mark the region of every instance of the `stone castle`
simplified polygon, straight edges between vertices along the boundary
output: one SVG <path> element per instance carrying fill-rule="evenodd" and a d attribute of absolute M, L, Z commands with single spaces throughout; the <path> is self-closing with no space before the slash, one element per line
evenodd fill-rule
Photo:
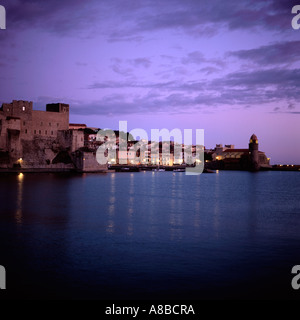
<path fill-rule="evenodd" d="M 19 101 L 13 100 L 12 103 L 4 103 L 0 109 L 0 170 L 8 171 L 12 170 L 37 171 L 67 171 L 94 172 L 105 171 L 108 167 L 99 165 L 96 160 L 95 152 L 88 150 L 84 147 L 84 132 L 81 130 L 69 129 L 69 105 L 61 103 L 49 104 L 46 105 L 46 111 L 33 110 L 33 103 L 26 101 Z"/>

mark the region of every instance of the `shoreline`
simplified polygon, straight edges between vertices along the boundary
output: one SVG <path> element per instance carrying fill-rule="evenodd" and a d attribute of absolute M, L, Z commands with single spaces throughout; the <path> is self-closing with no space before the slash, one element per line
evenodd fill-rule
<path fill-rule="evenodd" d="M 126 172 L 158 171 L 173 172 L 184 172 L 187 167 L 182 165 L 172 166 L 162 166 L 152 165 L 148 166 L 122 165 L 111 165 L 108 169 L 102 170 L 95 170 L 85 171 L 77 170 L 73 168 L 16 168 L 0 168 L 0 174 L 9 174 L 32 173 L 67 173 L 71 174 L 96 173 L 107 174 L 105 173 Z M 262 167 L 256 172 L 263 171 L 296 171 L 294 172 L 300 171 L 300 165 L 274 165 L 271 167 Z M 245 171 L 249 172 L 248 170 L 228 169 L 216 169 L 204 168 L 203 173 L 215 173 L 221 171 Z"/>

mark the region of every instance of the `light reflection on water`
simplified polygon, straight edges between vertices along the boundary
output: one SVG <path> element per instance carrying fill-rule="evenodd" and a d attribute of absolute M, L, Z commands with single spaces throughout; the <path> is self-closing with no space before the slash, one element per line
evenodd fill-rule
<path fill-rule="evenodd" d="M 128 211 L 127 218 L 128 222 L 127 229 L 127 235 L 132 237 L 134 229 L 133 228 L 133 222 L 132 222 L 134 210 L 134 175 L 132 172 L 130 175 L 129 188 L 128 207 Z"/>
<path fill-rule="evenodd" d="M 112 173 L 110 177 L 111 177 L 110 182 L 110 193 L 109 202 L 108 215 L 108 219 L 106 231 L 109 233 L 114 233 L 115 229 L 115 221 L 114 223 L 115 211 L 116 194 L 115 179 L 115 173 Z"/>
<path fill-rule="evenodd" d="M 0 176 L 0 200 L 2 205 L 0 217 L 0 237 L 1 249 L 0 264 L 9 265 L 12 273 L 16 272 L 15 261 L 24 266 L 33 288 L 41 283 L 45 287 L 57 285 L 66 296 L 80 296 L 80 292 L 91 297 L 115 297 L 124 293 L 124 297 L 162 297 L 197 298 L 208 295 L 212 297 L 221 296 L 227 292 L 238 297 L 248 294 L 247 288 L 258 294 L 265 294 L 264 288 L 270 294 L 286 294 L 284 284 L 289 282 L 290 266 L 300 262 L 300 205 L 298 199 L 300 192 L 299 174 L 294 172 L 262 172 L 255 174 L 244 172 L 220 172 L 216 174 L 203 174 L 199 176 L 187 176 L 183 173 L 161 172 L 127 173 L 115 173 L 104 175 L 38 175 Z M 74 291 L 74 279 L 80 291 Z M 266 283 L 259 285 L 266 278 Z"/>
<path fill-rule="evenodd" d="M 16 211 L 15 218 L 17 224 L 22 224 L 22 212 L 23 194 L 23 183 L 24 177 L 23 173 L 20 173 L 18 176 L 17 193 L 17 207 Z"/>

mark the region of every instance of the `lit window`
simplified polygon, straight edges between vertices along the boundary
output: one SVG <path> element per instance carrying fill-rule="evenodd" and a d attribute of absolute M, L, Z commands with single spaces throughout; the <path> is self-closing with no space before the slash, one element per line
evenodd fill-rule
<path fill-rule="evenodd" d="M 24 111 L 27 109 L 23 106 L 22 109 Z"/>

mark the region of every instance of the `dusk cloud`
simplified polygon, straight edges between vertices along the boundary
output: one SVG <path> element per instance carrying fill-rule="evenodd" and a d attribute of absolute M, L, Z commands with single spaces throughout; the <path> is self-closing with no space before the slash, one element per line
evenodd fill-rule
<path fill-rule="evenodd" d="M 46 103 L 61 102 L 70 103 L 70 120 L 90 124 L 94 119 L 113 118 L 128 116 L 133 120 L 145 116 L 162 125 L 168 124 L 173 115 L 179 125 L 192 124 L 197 127 L 203 114 L 211 115 L 205 124 L 218 141 L 218 131 L 225 135 L 229 128 L 241 123 L 252 133 L 256 127 L 267 133 L 273 119 L 283 117 L 288 130 L 294 125 L 294 136 L 299 136 L 299 125 L 295 119 L 299 112 L 300 89 L 299 32 L 291 27 L 291 9 L 299 1 L 285 0 L 235 0 L 231 1 L 211 0 L 135 0 L 131 1 L 115 0 L 68 0 L 64 1 L 52 0 L 47 1 L 33 0 L 5 0 L 0 3 L 7 8 L 7 29 L 0 31 L 1 50 L 0 55 L 0 73 L 1 101 L 6 102 L 16 99 L 35 101 L 35 108 L 44 110 Z M 244 120 L 255 111 L 259 122 Z M 219 117 L 219 124 L 214 120 Z"/>
<path fill-rule="evenodd" d="M 192 81 L 183 83 L 179 82 L 143 83 L 129 82 L 95 83 L 89 86 L 89 89 L 115 89 L 128 88 L 159 89 L 162 95 L 164 95 L 164 90 L 175 93 L 179 93 L 185 95 L 185 99 L 179 99 L 178 104 L 182 103 L 183 107 L 187 105 L 194 105 L 195 108 L 198 105 L 212 105 L 216 106 L 221 105 L 246 105 L 250 103 L 255 104 L 260 103 L 264 104 L 272 101 L 281 100 L 287 101 L 294 100 L 295 102 L 300 99 L 300 91 L 298 90 L 300 75 L 300 69 L 272 69 L 268 70 L 259 70 L 251 72 L 240 72 L 230 73 L 223 77 L 214 79 L 210 81 Z M 290 108 L 294 107 L 293 103 L 289 103 Z M 168 111 L 166 102 L 166 113 Z"/>
<path fill-rule="evenodd" d="M 300 61 L 299 53 L 300 47 L 300 41 L 287 41 L 268 45 L 262 46 L 258 48 L 247 50 L 241 50 L 233 52 L 228 53 L 229 56 L 234 56 L 242 60 L 246 60 L 260 65 L 261 66 L 272 65 L 276 65 L 289 64 Z"/>
<path fill-rule="evenodd" d="M 195 0 L 170 0 L 163 2 L 156 0 L 123 1 L 119 0 L 109 1 L 91 1 L 67 0 L 63 1 L 55 0 L 44 1 L 32 0 L 3 0 L 3 4 L 7 9 L 8 26 L 16 28 L 40 28 L 63 35 L 69 33 L 77 34 L 86 28 L 105 33 L 111 41 L 134 40 L 140 40 L 142 33 L 169 29 L 186 31 L 195 36 L 211 36 L 225 29 L 229 30 L 242 29 L 252 29 L 258 27 L 272 30 L 276 29 L 282 31 L 290 27 L 291 7 L 298 1 L 288 0 L 258 0 L 254 2 L 250 0 L 241 0 L 226 1 L 221 3 L 217 0 L 203 1 Z M 123 22 L 121 26 L 113 23 L 118 17 Z M 101 26 L 100 30 L 97 26 Z"/>
<path fill-rule="evenodd" d="M 140 67 L 149 68 L 151 65 L 151 60 L 147 58 L 135 58 L 137 59 L 129 60 L 129 63 L 135 67 Z"/>

